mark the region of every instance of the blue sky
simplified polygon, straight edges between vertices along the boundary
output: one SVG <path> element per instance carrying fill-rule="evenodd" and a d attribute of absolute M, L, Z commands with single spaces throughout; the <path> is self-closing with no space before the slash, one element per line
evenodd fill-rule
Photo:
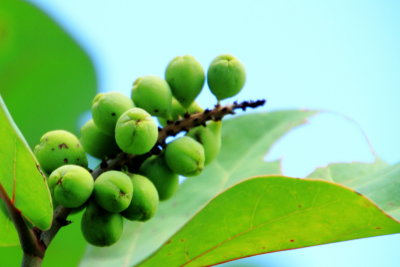
<path fill-rule="evenodd" d="M 150 74 L 162 76 L 169 60 L 178 55 L 192 54 L 206 67 L 216 55 L 230 53 L 241 60 L 246 67 L 248 75 L 246 86 L 240 94 L 227 101 L 264 98 L 269 101 L 264 110 L 296 108 L 318 109 L 330 111 L 314 118 L 308 126 L 300 128 L 283 138 L 273 149 L 267 159 L 283 158 L 283 167 L 286 174 L 294 176 L 304 176 L 316 167 L 332 162 L 347 162 L 355 160 L 372 160 L 372 155 L 363 134 L 368 137 L 377 154 L 390 163 L 400 162 L 400 126 L 399 121 L 400 101 L 400 1 L 268 1 L 258 0 L 236 1 L 125 1 L 30 0 L 45 10 L 67 29 L 89 53 L 95 62 L 98 71 L 101 91 L 117 90 L 129 94 L 132 82 L 139 76 Z M 400 234 L 386 237 L 373 238 L 254 257 L 249 261 L 281 267 L 306 266 L 398 266 L 400 259 L 394 248 L 400 248 Z M 214 105 L 215 99 L 206 89 L 199 98 L 200 104 L 205 107 Z"/>

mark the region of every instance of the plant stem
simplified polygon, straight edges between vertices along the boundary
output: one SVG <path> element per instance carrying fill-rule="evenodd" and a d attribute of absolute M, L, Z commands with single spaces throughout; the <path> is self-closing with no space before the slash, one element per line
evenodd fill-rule
<path fill-rule="evenodd" d="M 52 240 L 55 236 L 61 227 L 65 226 L 69 224 L 69 221 L 67 221 L 67 218 L 71 210 L 71 209 L 60 206 L 58 206 L 55 210 L 53 215 L 53 219 L 51 228 L 47 231 L 41 232 L 40 236 L 40 240 L 44 245 L 47 248 Z"/>
<path fill-rule="evenodd" d="M 39 257 L 32 255 L 24 253 L 22 262 L 21 267 L 40 267 L 43 259 Z"/>

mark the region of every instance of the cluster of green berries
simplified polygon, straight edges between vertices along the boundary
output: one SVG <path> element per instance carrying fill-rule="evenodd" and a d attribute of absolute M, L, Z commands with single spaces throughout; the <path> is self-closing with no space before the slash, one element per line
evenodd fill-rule
<path fill-rule="evenodd" d="M 194 57 L 188 55 L 174 58 L 167 66 L 164 79 L 156 76 L 142 76 L 133 83 L 131 98 L 117 92 L 101 93 L 95 96 L 92 105 L 92 118 L 81 127 L 80 138 L 64 130 L 51 131 L 42 136 L 40 143 L 35 147 L 34 152 L 42 169 L 48 175 L 48 183 L 55 207 L 59 205 L 77 211 L 85 208 L 80 227 L 86 240 L 95 246 L 108 246 L 116 242 L 121 237 L 123 226 L 123 217 L 129 220 L 146 221 L 154 217 L 159 201 L 170 199 L 179 187 L 179 175 L 189 177 L 198 175 L 218 154 L 221 144 L 221 121 L 211 121 L 206 124 L 188 130 L 186 135 L 176 138 L 165 145 L 158 155 L 151 155 L 150 151 L 159 144 L 159 126 L 152 116 L 157 117 L 159 124 L 164 126 L 192 114 L 204 111 L 195 101 L 202 89 L 206 80 L 203 68 Z M 207 82 L 211 91 L 219 101 L 237 94 L 245 84 L 245 73 L 243 65 L 231 55 L 222 55 L 213 60 L 207 72 Z M 112 170 L 103 172 L 95 180 L 89 171 L 86 153 L 103 160 L 113 159 L 119 153 L 138 155 L 146 155 L 145 159 L 134 174 L 127 171 Z"/>

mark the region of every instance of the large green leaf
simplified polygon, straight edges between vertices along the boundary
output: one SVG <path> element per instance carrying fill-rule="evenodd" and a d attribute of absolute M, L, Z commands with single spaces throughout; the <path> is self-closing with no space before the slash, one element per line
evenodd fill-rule
<path fill-rule="evenodd" d="M 12 203 L 30 223 L 43 230 L 48 229 L 51 225 L 53 210 L 50 195 L 45 178 L 39 170 L 38 165 L 32 153 L 9 114 L 3 101 L 0 95 L 0 126 L 1 124 L 0 137 L 1 142 L 0 151 L 0 159 L 2 163 L 0 166 L 0 184 L 5 190 Z M 0 218 L 0 226 L 1 237 L 8 236 L 7 231 L 12 235 L 16 233 L 11 231 L 9 226 L 9 219 L 2 215 Z M 0 239 L 0 244 L 6 245 L 3 242 L 10 242 L 6 239 Z"/>
<path fill-rule="evenodd" d="M 352 188 L 366 196 L 372 200 L 381 208 L 396 219 L 400 220 L 400 164 L 390 166 L 379 159 L 372 163 L 360 163 L 356 162 L 352 163 L 341 163 L 328 165 L 327 167 L 319 168 L 307 177 L 329 180 Z"/>
<path fill-rule="evenodd" d="M 96 79 L 93 64 L 83 50 L 49 17 L 31 4 L 25 1 L 1 0 L 0 9 L 0 91 L 15 121 L 28 142 L 32 146 L 38 142 L 41 135 L 50 130 L 63 129 L 76 132 L 77 128 L 77 117 L 90 108 L 91 100 L 96 92 Z"/>
<path fill-rule="evenodd" d="M 271 176 L 250 179 L 232 187 L 215 198 L 154 254 L 138 266 L 142 267 L 161 266 L 207 266 L 244 257 L 265 253 L 317 245 L 373 236 L 400 233 L 400 223 L 391 218 L 369 200 L 356 192 L 333 183 L 319 180 L 287 178 L 287 177 Z"/>
<path fill-rule="evenodd" d="M 161 203 L 155 218 L 145 223 L 125 223 L 125 228 L 122 240 L 109 248 L 99 248 L 89 247 L 83 260 L 81 266 L 130 266 L 137 263 L 148 256 L 177 231 L 197 212 L 206 205 L 209 200 L 231 185 L 250 176 L 268 174 L 280 174 L 280 161 L 268 162 L 263 161 L 266 154 L 278 139 L 293 128 L 305 122 L 307 118 L 316 113 L 311 111 L 279 111 L 267 113 L 246 115 L 224 121 L 222 132 L 222 147 L 219 155 L 213 163 L 206 167 L 204 171 L 200 176 L 187 179 L 181 186 L 177 193 L 171 200 Z"/>

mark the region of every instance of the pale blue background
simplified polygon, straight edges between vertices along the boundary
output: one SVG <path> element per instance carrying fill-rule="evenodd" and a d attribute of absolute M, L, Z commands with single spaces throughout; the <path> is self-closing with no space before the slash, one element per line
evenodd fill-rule
<path fill-rule="evenodd" d="M 296 108 L 321 109 L 340 113 L 357 121 L 374 146 L 377 154 L 390 163 L 400 162 L 400 100 L 400 1 L 266 1 L 258 0 L 236 1 L 145 1 L 43 0 L 30 0 L 49 13 L 67 29 L 89 53 L 95 62 L 102 91 L 116 90 L 129 94 L 132 81 L 142 75 L 151 74 L 163 76 L 164 68 L 171 58 L 178 55 L 192 54 L 206 67 L 215 56 L 224 53 L 231 53 L 240 59 L 247 68 L 248 80 L 244 90 L 236 98 L 227 101 L 264 98 L 269 99 L 265 110 Z M 276 145 L 267 159 L 283 158 L 283 167 L 286 174 L 294 176 L 304 176 L 318 166 L 337 161 L 372 160 L 371 152 L 357 125 L 337 115 L 330 113 L 312 119 L 309 125 L 298 129 L 285 137 Z M 246 261 L 258 266 L 290 267 L 379 266 L 389 267 L 400 266 L 400 234 L 264 255 L 236 262 L 237 267 Z M 204 92 L 198 101 L 204 106 L 211 106 L 215 101 L 210 92 Z"/>

